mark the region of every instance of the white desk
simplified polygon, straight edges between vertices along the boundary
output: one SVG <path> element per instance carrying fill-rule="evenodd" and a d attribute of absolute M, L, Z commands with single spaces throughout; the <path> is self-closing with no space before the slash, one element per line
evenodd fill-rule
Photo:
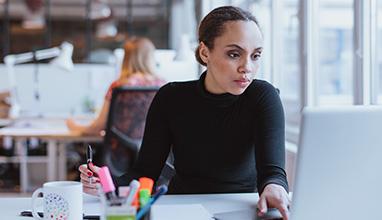
<path fill-rule="evenodd" d="M 0 219 L 9 220 L 25 220 L 30 219 L 28 220 L 33 220 L 33 218 L 29 217 L 22 217 L 18 215 L 22 212 L 20 211 L 30 210 L 32 209 L 31 198 L 29 197 L 27 198 L 0 198 Z M 84 194 L 84 213 L 88 214 L 92 213 L 93 214 L 99 215 L 100 214 L 99 209 L 100 211 L 100 203 L 98 198 Z M 41 208 L 37 211 L 42 211 L 42 207 L 39 207 Z M 42 201 L 38 203 L 38 204 L 42 204 Z"/>
<path fill-rule="evenodd" d="M 0 127 L 3 127 L 8 125 L 12 123 L 12 120 L 10 119 L 1 119 L 0 117 Z"/>
<path fill-rule="evenodd" d="M 192 195 L 167 195 L 163 196 L 157 201 L 156 205 L 171 204 L 171 205 L 188 204 L 201 204 L 209 213 L 213 214 L 249 209 L 254 210 L 258 200 L 258 193 L 242 193 L 240 194 L 214 194 Z M 18 216 L 21 211 L 31 209 L 31 198 L 0 198 L 0 219 L 19 220 L 33 219 L 32 218 L 22 217 Z M 84 195 L 84 213 L 90 215 L 96 215 L 100 214 L 100 203 L 98 199 L 92 196 Z M 191 217 L 194 213 L 190 213 Z"/>
<path fill-rule="evenodd" d="M 28 162 L 46 162 L 47 166 L 47 181 L 60 180 L 66 180 L 66 144 L 74 142 L 102 142 L 102 136 L 81 136 L 79 133 L 71 132 L 66 127 L 64 118 L 25 118 L 15 121 L 10 127 L 0 128 L 0 136 L 11 138 L 15 141 L 17 156 L 10 158 L 12 161 L 20 163 L 20 178 L 21 192 L 28 192 L 28 179 L 27 166 Z M 26 145 L 25 144 L 27 139 L 34 138 L 47 142 L 47 157 L 35 157 L 34 159 L 28 158 Z"/>

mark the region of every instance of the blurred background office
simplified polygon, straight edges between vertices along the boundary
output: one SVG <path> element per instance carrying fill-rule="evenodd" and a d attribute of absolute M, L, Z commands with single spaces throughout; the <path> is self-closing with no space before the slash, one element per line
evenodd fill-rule
<path fill-rule="evenodd" d="M 125 39 L 131 36 L 142 36 L 150 38 L 157 48 L 156 54 L 158 74 L 168 81 L 180 81 L 197 79 L 202 70 L 194 60 L 193 51 L 196 46 L 197 25 L 201 18 L 213 8 L 224 5 L 233 5 L 249 9 L 259 20 L 265 38 L 265 47 L 261 68 L 257 77 L 269 81 L 279 89 L 286 113 L 287 169 L 290 182 L 293 178 L 296 154 L 298 149 L 299 127 L 301 111 L 305 106 L 340 105 L 382 105 L 382 0 L 191 0 L 0 0 L 0 89 L 0 121 L 3 127 L 9 123 L 10 97 L 14 96 L 12 88 L 16 90 L 20 107 L 18 117 L 44 117 L 51 116 L 64 118 L 71 116 L 84 117 L 94 114 L 102 106 L 103 97 L 109 84 L 118 77 L 121 57 L 120 50 Z M 68 71 L 48 64 L 49 60 L 33 60 L 26 64 L 7 66 L 3 60 L 7 55 L 16 54 L 60 46 L 62 42 L 70 42 L 73 46 L 72 60 L 75 66 Z M 1 136 L 0 149 L 0 191 L 9 191 L 20 192 L 20 159 L 13 140 Z M 28 175 L 30 186 L 24 189 L 28 192 L 47 179 L 39 171 L 46 168 L 46 164 L 37 161 L 28 163 Z M 28 155 L 46 155 L 46 142 L 32 138 L 27 141 Z M 68 171 L 82 160 L 81 154 L 66 152 Z M 75 148 L 80 143 L 72 143 L 70 147 Z"/>

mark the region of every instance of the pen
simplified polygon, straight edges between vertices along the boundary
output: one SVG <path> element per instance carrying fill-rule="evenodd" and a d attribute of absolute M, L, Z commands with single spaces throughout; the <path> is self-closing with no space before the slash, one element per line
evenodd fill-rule
<path fill-rule="evenodd" d="M 147 204 L 140 209 L 137 214 L 136 217 L 137 220 L 141 219 L 150 209 L 151 206 L 155 203 L 158 198 L 166 193 L 168 189 L 166 185 L 162 185 L 158 187 L 156 193 L 150 199 Z"/>
<path fill-rule="evenodd" d="M 129 185 L 130 191 L 129 189 L 129 193 L 126 199 L 126 203 L 129 205 L 131 205 L 137 192 L 139 187 L 140 187 L 140 182 L 136 180 L 132 180 Z"/>
<path fill-rule="evenodd" d="M 92 163 L 93 157 L 93 153 L 92 149 L 90 145 L 88 145 L 87 152 L 87 167 L 90 171 L 90 166 L 88 166 Z M 89 182 L 91 185 L 92 181 L 92 177 L 89 177 Z"/>

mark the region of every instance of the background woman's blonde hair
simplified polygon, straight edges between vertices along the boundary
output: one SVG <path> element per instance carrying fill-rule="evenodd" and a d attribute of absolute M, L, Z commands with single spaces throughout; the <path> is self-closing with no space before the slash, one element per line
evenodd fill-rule
<path fill-rule="evenodd" d="M 153 74 L 155 66 L 155 60 L 154 56 L 155 48 L 154 44 L 147 38 L 141 37 L 135 37 L 128 40 L 124 45 L 124 56 L 120 78 L 123 79 L 131 75 L 136 73 L 149 74 Z"/>

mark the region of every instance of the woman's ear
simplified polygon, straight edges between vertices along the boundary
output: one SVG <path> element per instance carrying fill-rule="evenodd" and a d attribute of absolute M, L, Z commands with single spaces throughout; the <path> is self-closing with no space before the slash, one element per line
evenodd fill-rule
<path fill-rule="evenodd" d="M 199 55 L 203 62 L 206 64 L 208 63 L 209 55 L 209 50 L 207 46 L 202 42 L 200 42 L 199 47 Z"/>

